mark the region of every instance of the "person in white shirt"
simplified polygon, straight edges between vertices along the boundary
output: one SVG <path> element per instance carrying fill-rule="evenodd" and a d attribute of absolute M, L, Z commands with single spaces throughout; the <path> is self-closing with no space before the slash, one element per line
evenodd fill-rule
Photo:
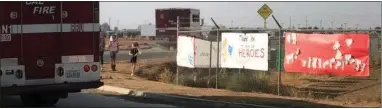
<path fill-rule="evenodd" d="M 119 50 L 118 43 L 118 41 L 116 39 L 116 35 L 113 35 L 112 37 L 111 35 L 109 48 L 110 52 L 111 66 L 112 71 L 116 71 L 116 61 L 115 63 L 116 59 L 116 56 Z"/>

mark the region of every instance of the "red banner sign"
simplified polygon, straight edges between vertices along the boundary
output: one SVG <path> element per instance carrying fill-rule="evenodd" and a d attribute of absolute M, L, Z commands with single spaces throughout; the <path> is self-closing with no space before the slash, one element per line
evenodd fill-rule
<path fill-rule="evenodd" d="M 284 67 L 285 71 L 290 72 L 302 72 L 310 74 L 331 74 L 343 76 L 358 76 L 362 77 L 369 76 L 369 35 L 366 33 L 360 33 L 338 34 L 315 34 L 293 33 L 284 33 L 285 41 L 285 50 Z"/>

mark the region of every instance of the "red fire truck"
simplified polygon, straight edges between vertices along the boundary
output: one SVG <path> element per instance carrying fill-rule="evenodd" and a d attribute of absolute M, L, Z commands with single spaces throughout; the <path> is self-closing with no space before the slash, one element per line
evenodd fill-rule
<path fill-rule="evenodd" d="M 99 2 L 88 1 L 74 2 L 47 1 L 45 2 L 29 1 L 25 2 L 19 1 L 13 1 L 11 2 L 0 2 L 0 57 L 1 63 L 0 78 L 1 90 L 0 88 L 1 98 L 4 95 L 20 95 L 22 102 L 27 105 L 55 105 L 60 98 L 66 98 L 68 93 L 79 92 L 83 89 L 98 88 L 104 84 L 100 81 L 99 44 L 100 31 L 99 20 Z"/>
<path fill-rule="evenodd" d="M 156 9 L 155 13 L 156 19 L 156 40 L 157 44 L 163 45 L 169 47 L 167 46 L 171 46 L 176 47 L 176 39 L 177 21 L 177 17 L 179 17 L 179 30 L 182 31 L 186 31 L 199 30 L 201 29 L 200 10 L 196 9 L 186 8 L 164 8 L 162 9 Z M 197 37 L 201 37 L 200 33 L 190 33 L 187 35 L 192 35 Z"/>

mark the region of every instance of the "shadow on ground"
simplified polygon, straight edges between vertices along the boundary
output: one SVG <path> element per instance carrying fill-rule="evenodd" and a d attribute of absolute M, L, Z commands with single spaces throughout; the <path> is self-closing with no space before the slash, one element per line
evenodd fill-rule
<path fill-rule="evenodd" d="M 200 98 L 214 100 L 221 100 L 231 102 L 237 101 L 235 102 L 240 103 L 253 104 L 260 105 L 264 105 L 277 107 L 286 108 L 339 108 L 343 106 L 340 106 L 330 105 L 317 103 L 306 101 L 299 100 L 295 100 L 276 98 L 271 98 L 257 97 L 253 97 L 235 96 L 204 96 Z"/>
<path fill-rule="evenodd" d="M 168 102 L 161 100 L 148 99 L 143 97 L 136 97 L 127 95 L 123 95 L 107 94 L 102 94 L 103 96 L 112 97 L 119 98 L 121 99 L 130 101 L 135 102 L 145 103 L 154 104 L 166 104 L 176 106 L 182 108 L 193 107 L 197 108 L 196 107 L 191 105 L 187 106 L 178 104 L 176 103 Z"/>
<path fill-rule="evenodd" d="M 340 108 L 341 106 L 322 104 L 307 101 L 297 100 L 293 100 L 277 98 L 273 98 L 253 97 L 231 96 L 212 96 L 192 97 L 184 95 L 173 95 L 175 96 L 186 97 L 195 98 L 199 98 L 208 100 L 212 100 L 230 102 L 243 103 L 253 105 L 255 106 L 243 106 L 246 107 L 252 107 L 256 108 L 255 104 L 256 105 L 262 105 L 275 107 L 286 108 Z M 196 104 L 194 100 L 191 101 L 193 102 L 188 102 L 188 100 L 181 100 L 177 99 L 177 101 L 170 101 L 159 99 L 149 99 L 141 97 L 134 97 L 127 95 L 104 94 L 103 93 L 104 96 L 115 97 L 135 102 L 141 102 L 155 104 L 167 104 L 176 106 L 180 107 L 201 108 L 211 108 L 211 105 L 207 106 L 201 105 L 194 105 L 204 101 L 201 101 L 197 103 Z M 220 107 L 218 108 L 222 108 L 224 107 Z M 229 108 L 233 108 L 235 107 L 231 107 Z"/>

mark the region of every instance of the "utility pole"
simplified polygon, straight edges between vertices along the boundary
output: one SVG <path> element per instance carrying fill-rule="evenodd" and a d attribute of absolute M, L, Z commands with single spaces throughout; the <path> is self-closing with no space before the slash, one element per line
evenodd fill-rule
<path fill-rule="evenodd" d="M 111 25 L 111 18 L 109 18 L 109 23 L 108 21 L 110 27 Z"/>
<path fill-rule="evenodd" d="M 119 20 L 117 20 L 117 27 L 119 30 Z"/>
<path fill-rule="evenodd" d="M 306 30 L 308 27 L 308 17 L 306 15 Z"/>
<path fill-rule="evenodd" d="M 343 24 L 341 24 L 341 29 L 343 29 Z"/>
<path fill-rule="evenodd" d="M 178 39 L 179 33 L 179 28 L 180 24 L 178 23 L 180 23 L 179 18 L 179 16 L 177 16 L 176 27 L 176 39 Z M 179 85 L 179 68 L 177 65 L 176 70 L 176 84 Z M 177 50 L 176 52 L 178 52 Z"/>
<path fill-rule="evenodd" d="M 347 22 L 345 22 L 344 24 L 344 28 L 346 31 L 347 27 Z"/>
<path fill-rule="evenodd" d="M 111 26 L 111 18 L 109 16 L 109 23 L 108 21 L 109 29 L 108 31 L 110 31 L 112 27 Z"/>
<path fill-rule="evenodd" d="M 322 27 L 322 20 L 320 20 L 320 30 Z"/>
<path fill-rule="evenodd" d="M 233 22 L 235 21 L 231 20 L 231 28 L 233 28 Z"/>
<path fill-rule="evenodd" d="M 289 20 L 290 26 L 289 25 L 290 30 L 292 27 L 292 23 L 291 18 L 292 20 L 291 15 Z"/>
<path fill-rule="evenodd" d="M 300 29 L 300 25 L 302 24 L 298 24 L 297 30 L 298 29 Z"/>

